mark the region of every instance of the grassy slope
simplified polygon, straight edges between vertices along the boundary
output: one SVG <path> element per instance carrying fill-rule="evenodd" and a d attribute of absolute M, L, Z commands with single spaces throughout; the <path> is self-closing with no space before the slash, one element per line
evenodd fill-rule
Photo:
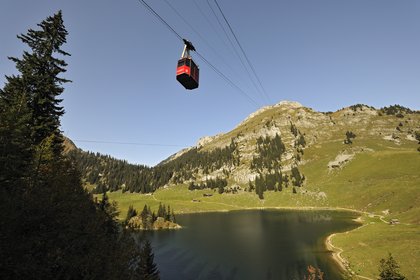
<path fill-rule="evenodd" d="M 254 193 L 243 192 L 235 195 L 227 194 L 220 195 L 210 190 L 198 191 L 188 191 L 186 186 L 182 185 L 156 191 L 153 195 L 111 193 L 110 198 L 118 201 L 121 211 L 120 217 L 124 217 L 130 204 L 140 211 L 146 203 L 156 210 L 159 202 L 169 204 L 178 213 L 209 211 L 224 211 L 245 208 L 278 207 L 341 207 L 379 214 L 388 209 L 390 214 L 384 219 L 398 218 L 403 224 L 391 226 L 364 214 L 365 226 L 349 233 L 336 235 L 333 240 L 334 244 L 344 250 L 343 257 L 350 261 L 355 272 L 373 278 L 378 274 L 379 260 L 387 256 L 387 252 L 392 252 L 401 266 L 401 271 L 410 279 L 420 279 L 420 272 L 416 267 L 420 257 L 420 237 L 418 233 L 420 229 L 420 153 L 416 150 L 418 146 L 417 142 L 402 139 L 401 144 L 397 145 L 391 141 L 383 140 L 381 136 L 365 133 L 376 124 L 363 127 L 357 123 L 349 126 L 344 125 L 332 131 L 329 137 L 306 149 L 304 157 L 305 164 L 300 167 L 307 178 L 305 188 L 310 194 L 321 191 L 327 194 L 327 199 L 317 199 L 315 196 L 303 193 L 293 194 L 290 187 L 280 192 L 265 192 L 265 200 L 259 200 Z M 346 164 L 342 169 L 331 171 L 327 168 L 328 162 L 334 160 L 337 155 L 344 150 L 361 150 L 363 147 L 364 151 L 357 153 L 352 161 Z M 342 144 L 346 130 L 353 130 L 357 136 L 352 146 Z M 374 117 L 374 121 L 386 122 L 395 127 L 401 121 L 392 116 Z M 249 124 L 238 128 L 220 139 L 227 142 L 230 137 L 240 132 L 245 132 L 255 126 Z M 265 112 L 260 116 L 265 118 L 270 116 L 270 112 Z M 213 193 L 213 197 L 203 197 L 203 193 Z M 420 124 L 418 116 L 414 116 L 416 126 Z M 309 130 L 303 130 L 308 136 L 313 132 Z M 193 202 L 194 199 L 201 202 Z"/>

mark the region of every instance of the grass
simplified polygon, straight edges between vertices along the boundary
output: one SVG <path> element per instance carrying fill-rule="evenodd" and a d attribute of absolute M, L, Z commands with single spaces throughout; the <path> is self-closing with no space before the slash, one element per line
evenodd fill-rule
<path fill-rule="evenodd" d="M 333 241 L 334 245 L 344 249 L 342 255 L 346 260 L 350 262 L 352 270 L 361 275 L 376 279 L 378 272 L 380 259 L 388 257 L 390 251 L 399 265 L 401 273 L 409 279 L 420 279 L 420 269 L 417 262 L 420 258 L 420 249 L 419 234 L 420 226 L 401 224 L 393 226 L 384 223 L 377 218 L 364 215 L 363 218 L 364 222 L 364 226 L 350 232 L 334 236 Z"/>

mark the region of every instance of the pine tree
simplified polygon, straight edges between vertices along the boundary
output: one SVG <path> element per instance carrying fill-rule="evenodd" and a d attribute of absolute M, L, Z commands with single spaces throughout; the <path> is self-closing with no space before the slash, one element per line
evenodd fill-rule
<path fill-rule="evenodd" d="M 380 275 L 379 275 L 381 280 L 402 280 L 407 279 L 402 275 L 400 274 L 399 270 L 399 266 L 393 257 L 391 253 L 389 253 L 388 258 L 389 259 L 382 259 L 381 258 L 379 272 L 380 270 Z"/>
<path fill-rule="evenodd" d="M 143 209 L 140 215 L 143 227 L 146 229 L 150 228 L 148 226 L 148 219 L 149 213 L 147 205 L 145 204 Z"/>
<path fill-rule="evenodd" d="M 146 240 L 141 250 L 140 257 L 139 269 L 140 279 L 151 280 L 156 280 L 160 279 L 159 274 L 159 272 L 155 263 L 154 262 L 154 255 L 152 252 L 152 248 L 150 242 Z"/>
<path fill-rule="evenodd" d="M 52 134 L 54 135 L 54 143 L 53 148 L 55 156 L 61 156 L 62 148 L 62 138 L 59 130 L 60 122 L 59 118 L 64 114 L 64 108 L 59 106 L 62 100 L 57 97 L 65 90 L 61 85 L 70 81 L 58 76 L 66 71 L 66 62 L 62 59 L 52 56 L 56 54 L 63 56 L 69 56 L 69 54 L 60 48 L 66 42 L 66 38 L 68 34 L 63 23 L 62 14 L 60 10 L 58 13 L 47 18 L 39 24 L 40 30 L 29 29 L 27 34 L 22 34 L 17 36 L 23 43 L 29 46 L 31 52 L 25 51 L 22 58 L 9 57 L 9 59 L 15 62 L 17 70 L 22 74 L 16 77 L 7 77 L 9 83 L 14 79 L 21 79 L 21 91 L 27 95 L 28 106 L 32 109 L 32 116 L 30 124 L 34 130 L 32 138 L 35 145 L 40 144 L 44 139 Z"/>
<path fill-rule="evenodd" d="M 8 77 L 4 89 L 0 91 L 0 272 L 0 279 L 129 279 L 132 261 L 136 258 L 131 252 L 136 251 L 133 242 L 122 236 L 116 220 L 116 205 L 110 202 L 105 192 L 102 200 L 98 203 L 92 201 L 92 197 L 83 189 L 80 175 L 72 162 L 61 156 L 62 147 L 59 126 L 59 118 L 63 112 L 56 97 L 63 91 L 59 85 L 66 81 L 57 77 L 64 69 L 65 63 L 52 57 L 52 53 L 60 53 L 60 45 L 65 42 L 65 32 L 60 12 L 40 23 L 41 31 L 29 30 L 28 34 L 19 37 L 29 45 L 33 53 L 25 52 L 22 59 L 13 59 L 22 75 Z"/>
<path fill-rule="evenodd" d="M 124 225 L 127 225 L 131 218 L 137 216 L 137 212 L 132 205 L 130 205 L 125 219 L 124 221 Z"/>
<path fill-rule="evenodd" d="M 159 204 L 157 216 L 160 217 L 164 217 L 164 205 L 163 207 L 161 201 Z"/>
<path fill-rule="evenodd" d="M 31 141 L 32 129 L 28 124 L 32 117 L 31 111 L 28 105 L 27 96 L 21 92 L 21 80 L 9 77 L 4 90 L 0 90 L 0 180 L 0 184 L 5 188 L 9 189 L 23 180 L 27 180 L 31 173 L 33 153 L 34 149 Z"/>

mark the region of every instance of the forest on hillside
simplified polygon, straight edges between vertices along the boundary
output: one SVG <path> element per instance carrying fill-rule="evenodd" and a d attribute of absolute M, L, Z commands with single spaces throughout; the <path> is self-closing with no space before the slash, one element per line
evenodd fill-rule
<path fill-rule="evenodd" d="M 198 148 L 192 148 L 176 159 L 164 163 L 153 167 L 149 167 L 142 165 L 136 165 L 130 164 L 125 161 L 116 159 L 109 156 L 90 152 L 86 152 L 76 149 L 69 152 L 67 156 L 77 163 L 77 168 L 82 175 L 86 183 L 94 185 L 93 193 L 101 193 L 105 191 L 114 191 L 119 190 L 131 192 L 149 193 L 169 183 L 180 183 L 194 178 L 194 174 L 199 170 L 203 170 L 204 174 L 208 174 L 225 166 L 235 166 L 239 165 L 239 160 L 236 143 L 232 140 L 231 144 L 223 148 L 217 148 L 211 151 L 202 151 Z"/>

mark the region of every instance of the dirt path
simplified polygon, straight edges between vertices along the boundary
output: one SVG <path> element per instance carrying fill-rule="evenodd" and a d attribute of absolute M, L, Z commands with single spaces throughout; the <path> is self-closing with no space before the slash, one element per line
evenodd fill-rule
<path fill-rule="evenodd" d="M 332 242 L 332 238 L 336 235 L 338 234 L 335 233 L 330 235 L 329 235 L 325 241 L 325 244 L 328 250 L 332 251 L 332 257 L 334 260 L 340 267 L 343 271 L 346 271 L 350 273 L 356 277 L 360 279 L 375 280 L 375 279 L 365 276 L 356 274 L 349 266 L 349 262 L 341 255 L 344 251 L 343 249 L 339 247 L 334 245 Z M 387 223 L 389 223 L 387 221 L 383 220 L 383 216 L 379 215 L 375 215 L 371 213 L 366 212 L 362 212 L 362 213 L 371 217 L 375 217 L 379 218 L 382 222 Z M 355 229 L 345 232 L 339 234 L 346 234 L 352 231 L 360 230 L 364 227 L 369 225 L 370 224 L 366 223 Z M 361 217 L 360 217 L 355 220 L 362 223 L 362 221 Z"/>

